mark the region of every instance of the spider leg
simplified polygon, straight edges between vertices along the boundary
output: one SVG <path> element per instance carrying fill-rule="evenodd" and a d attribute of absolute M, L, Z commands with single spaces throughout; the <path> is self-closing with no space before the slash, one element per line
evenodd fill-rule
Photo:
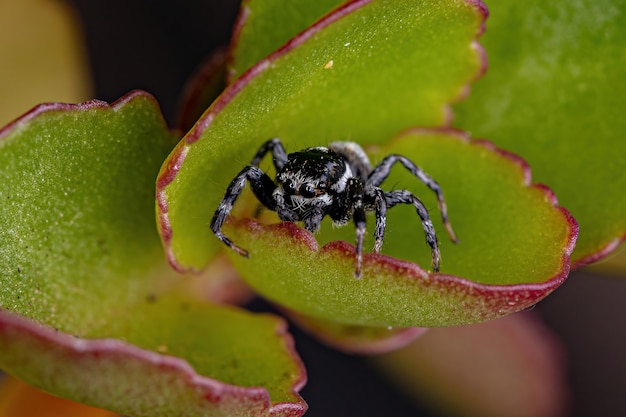
<path fill-rule="evenodd" d="M 273 162 L 277 170 L 279 170 L 283 167 L 287 160 L 287 154 L 279 138 L 272 138 L 264 143 L 258 150 L 250 165 L 254 166 L 258 166 L 265 155 L 269 152 L 271 152 L 273 157 Z"/>
<path fill-rule="evenodd" d="M 355 224 L 356 230 L 356 265 L 354 274 L 356 278 L 360 278 L 362 272 L 363 244 L 366 228 L 366 215 L 365 211 L 362 206 L 354 209 L 353 219 Z"/>
<path fill-rule="evenodd" d="M 420 168 L 413 163 L 410 159 L 400 155 L 393 154 L 386 157 L 375 167 L 368 178 L 366 186 L 371 186 L 378 187 L 388 176 L 393 165 L 397 162 L 399 162 L 430 189 L 436 194 L 438 202 L 438 206 L 446 232 L 454 243 L 459 242 L 448 219 L 447 208 L 442 191 L 438 183 Z"/>
<path fill-rule="evenodd" d="M 376 221 L 374 236 L 375 240 L 374 247 L 374 252 L 378 254 L 381 250 L 385 233 L 386 227 L 386 219 L 387 203 L 385 194 L 382 189 L 376 187 L 375 192 L 374 202 L 374 206 Z"/>
<path fill-rule="evenodd" d="M 338 220 L 343 223 L 352 217 L 356 230 L 356 264 L 354 274 L 356 278 L 361 278 L 362 266 L 363 243 L 366 231 L 366 212 L 365 199 L 367 198 L 364 194 L 363 181 L 358 178 L 354 177 L 349 179 L 346 188 L 346 201 L 350 204 L 342 204 L 343 209 L 339 215 L 333 220 Z"/>
<path fill-rule="evenodd" d="M 250 182 L 251 187 L 254 193 L 261 203 L 271 210 L 276 210 L 276 204 L 273 199 L 272 195 L 275 185 L 269 176 L 258 167 L 249 165 L 242 170 L 233 180 L 228 187 L 224 196 L 215 213 L 211 222 L 211 229 L 219 239 L 233 250 L 245 257 L 249 257 L 249 253 L 235 244 L 227 237 L 222 233 L 222 227 L 234 204 L 244 188 L 246 181 Z"/>
<path fill-rule="evenodd" d="M 431 248 L 432 267 L 434 272 L 439 272 L 440 255 L 437 238 L 435 232 L 434 227 L 430 219 L 428 211 L 422 202 L 415 196 L 407 190 L 397 190 L 395 191 L 385 193 L 385 198 L 388 209 L 400 203 L 407 204 L 412 204 L 415 208 L 421 220 L 423 229 L 424 230 L 427 242 Z"/>

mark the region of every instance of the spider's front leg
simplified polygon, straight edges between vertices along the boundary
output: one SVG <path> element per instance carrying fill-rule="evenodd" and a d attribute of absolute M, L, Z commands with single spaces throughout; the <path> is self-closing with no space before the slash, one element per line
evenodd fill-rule
<path fill-rule="evenodd" d="M 235 202 L 243 190 L 247 180 L 249 182 L 254 193 L 260 202 L 269 209 L 275 211 L 276 209 L 276 203 L 272 197 L 272 193 L 275 189 L 275 185 L 271 178 L 259 168 L 255 166 L 249 165 L 242 170 L 233 180 L 228 187 L 224 196 L 215 213 L 211 222 L 211 229 L 214 233 L 222 242 L 241 255 L 245 257 L 249 257 L 249 252 L 239 247 L 223 234 L 222 227 L 227 217 L 231 211 Z"/>
<path fill-rule="evenodd" d="M 271 152 L 273 157 L 273 162 L 277 170 L 279 170 L 283 167 L 286 162 L 288 158 L 287 154 L 279 138 L 272 138 L 264 143 L 258 150 L 250 165 L 254 166 L 258 166 L 265 155 L 269 152 Z"/>
<path fill-rule="evenodd" d="M 224 197 L 214 215 L 211 224 L 211 229 L 218 238 L 233 250 L 245 257 L 249 257 L 249 253 L 236 245 L 227 237 L 222 233 L 222 227 L 225 220 L 231 211 L 234 203 L 241 193 L 245 185 L 246 181 L 249 181 L 252 189 L 259 201 L 267 208 L 274 211 L 276 210 L 276 203 L 271 195 L 276 187 L 273 181 L 258 166 L 267 153 L 270 151 L 273 157 L 273 163 L 278 171 L 282 168 L 288 159 L 287 154 L 279 138 L 272 138 L 264 143 L 257 151 L 250 164 L 241 171 L 233 180 L 228 187 Z"/>

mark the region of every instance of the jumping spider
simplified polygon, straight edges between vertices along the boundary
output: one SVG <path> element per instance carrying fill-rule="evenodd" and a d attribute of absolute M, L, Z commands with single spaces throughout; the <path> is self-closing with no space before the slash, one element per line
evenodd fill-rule
<path fill-rule="evenodd" d="M 355 142 L 333 142 L 327 147 L 314 147 L 287 154 L 279 138 L 273 138 L 261 146 L 252 160 L 231 182 L 211 222 L 211 229 L 222 242 L 244 257 L 248 257 L 249 253 L 235 244 L 222 233 L 222 225 L 248 180 L 259 202 L 269 209 L 276 212 L 281 220 L 293 222 L 301 221 L 308 231 L 317 232 L 324 216 L 329 215 L 335 225 L 345 225 L 352 217 L 356 227 L 356 258 L 355 277 L 361 276 L 363 243 L 366 227 L 366 212 L 374 211 L 376 219 L 374 252 L 378 253 L 381 249 L 385 232 L 387 209 L 399 204 L 413 204 L 420 218 L 427 242 L 431 246 L 432 267 L 435 272 L 439 271 L 440 254 L 436 234 L 427 209 L 419 199 L 407 190 L 384 191 L 379 187 L 388 176 L 393 165 L 398 161 L 416 177 L 436 193 L 444 225 L 451 240 L 456 243 L 456 238 L 447 217 L 446 205 L 439 185 L 409 159 L 400 155 L 388 155 L 373 169 L 364 150 Z M 272 154 L 277 173 L 275 182 L 257 166 L 268 152 Z"/>

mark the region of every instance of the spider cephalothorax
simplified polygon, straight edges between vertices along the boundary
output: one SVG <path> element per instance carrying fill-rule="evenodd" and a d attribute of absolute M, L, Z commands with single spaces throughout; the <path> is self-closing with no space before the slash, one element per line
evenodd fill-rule
<path fill-rule="evenodd" d="M 355 275 L 360 278 L 361 272 L 363 242 L 366 225 L 366 212 L 374 211 L 376 219 L 374 252 L 380 252 L 385 231 L 387 209 L 399 204 L 412 204 L 420 217 L 427 241 L 431 248 L 432 266 L 436 273 L 439 269 L 440 255 L 436 235 L 427 210 L 421 201 L 407 190 L 384 191 L 379 187 L 387 177 L 393 165 L 398 162 L 436 193 L 444 225 L 451 239 L 457 241 L 448 220 L 446 206 L 439 185 L 409 159 L 400 155 L 388 155 L 376 166 L 372 168 L 367 155 L 358 144 L 351 142 L 333 142 L 327 147 L 308 148 L 287 155 L 280 140 L 275 138 L 263 144 L 251 162 L 233 179 L 211 222 L 211 228 L 218 238 L 235 251 L 247 258 L 248 252 L 234 244 L 220 229 L 247 181 L 258 199 L 265 207 L 276 212 L 281 220 L 294 222 L 301 221 L 306 229 L 312 232 L 317 231 L 324 216 L 328 215 L 336 225 L 344 225 L 352 218 L 356 227 L 356 260 Z M 277 173 L 275 182 L 257 166 L 268 152 L 272 153 Z"/>

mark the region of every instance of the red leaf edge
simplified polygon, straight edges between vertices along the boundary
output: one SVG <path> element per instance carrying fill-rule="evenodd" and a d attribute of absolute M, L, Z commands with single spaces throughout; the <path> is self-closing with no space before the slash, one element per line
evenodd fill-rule
<path fill-rule="evenodd" d="M 156 108 L 161 108 L 155 97 L 145 91 L 136 89 L 129 92 L 111 104 L 101 100 L 95 99 L 76 104 L 70 103 L 53 102 L 40 104 L 15 119 L 0 129 L 0 140 L 19 127 L 28 123 L 43 114 L 57 112 L 84 111 L 95 109 L 111 109 L 116 111 L 133 101 L 139 98 L 147 99 L 152 102 Z M 167 126 L 165 119 L 161 116 L 163 126 Z"/>

